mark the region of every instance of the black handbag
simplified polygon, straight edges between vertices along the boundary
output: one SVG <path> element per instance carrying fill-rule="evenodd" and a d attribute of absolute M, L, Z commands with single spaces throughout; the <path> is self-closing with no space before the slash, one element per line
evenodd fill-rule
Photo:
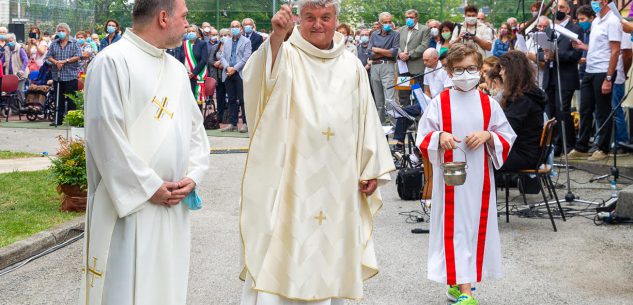
<path fill-rule="evenodd" d="M 397 175 L 396 181 L 397 189 L 399 197 L 403 200 L 418 200 L 422 199 L 422 191 L 424 183 L 424 169 L 421 167 L 414 168 L 406 168 L 400 169 Z"/>

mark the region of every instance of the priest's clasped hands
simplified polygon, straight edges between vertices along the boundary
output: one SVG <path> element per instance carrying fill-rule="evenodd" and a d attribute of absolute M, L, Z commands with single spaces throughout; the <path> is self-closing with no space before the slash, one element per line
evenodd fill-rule
<path fill-rule="evenodd" d="M 154 194 L 149 201 L 154 204 L 158 205 L 162 205 L 168 207 L 179 204 L 185 197 L 195 189 L 196 184 L 191 178 L 185 178 L 178 182 L 164 182 L 158 190 Z"/>
<path fill-rule="evenodd" d="M 477 131 L 479 132 L 474 132 L 469 135 L 465 137 L 465 143 L 468 148 L 472 150 L 476 150 L 478 148 L 483 144 L 487 142 L 492 145 L 493 141 L 491 133 L 488 131 Z M 440 148 L 447 150 L 452 150 L 457 148 L 457 143 L 463 142 L 457 138 L 450 133 L 446 132 L 441 132 L 439 142 Z"/>

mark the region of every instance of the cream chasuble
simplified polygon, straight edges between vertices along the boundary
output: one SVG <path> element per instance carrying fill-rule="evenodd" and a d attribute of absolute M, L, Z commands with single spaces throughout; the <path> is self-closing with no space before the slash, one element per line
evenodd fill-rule
<path fill-rule="evenodd" d="M 428 257 L 428 279 L 450 285 L 480 282 L 484 278 L 497 278 L 502 276 L 500 240 L 497 222 L 496 197 L 493 168 L 499 169 L 504 164 L 516 136 L 498 103 L 482 92 L 475 90 L 464 92 L 453 90 L 446 90 L 432 100 L 420 121 L 416 143 L 423 155 L 430 160 L 433 168 L 433 182 L 432 205 Z M 449 186 L 445 184 L 441 167 L 442 157 L 444 162 L 467 160 L 467 177 L 465 183 L 459 186 Z M 489 131 L 494 140 L 494 145 L 483 145 L 475 150 L 469 149 L 465 144 L 464 138 L 473 132 L 483 130 Z M 444 151 L 439 148 L 439 137 L 442 132 L 451 133 L 463 142 L 457 144 L 462 150 Z"/>
<path fill-rule="evenodd" d="M 87 147 L 86 152 L 88 176 L 88 203 L 82 284 L 79 304 L 146 305 L 185 305 L 186 299 L 189 267 L 190 237 L 189 211 L 185 203 L 167 208 L 147 202 L 164 181 L 178 181 L 187 176 L 199 185 L 208 167 L 209 144 L 184 66 L 171 56 L 147 43 L 128 29 L 121 40 L 99 54 L 90 65 L 86 77 L 85 110 Z"/>
<path fill-rule="evenodd" d="M 273 68 L 269 40 L 250 58 L 244 70 L 245 101 L 248 120 L 257 124 L 251 131 L 251 143 L 243 179 L 240 224 L 244 255 L 242 281 L 247 279 L 242 305 L 267 304 L 297 304 L 291 301 L 326 301 L 317 304 L 330 304 L 329 299 L 361 299 L 363 291 L 362 282 L 378 273 L 372 238 L 373 217 L 383 204 L 378 190 L 370 198 L 359 192 L 360 180 L 378 179 L 380 185 L 390 181 L 389 172 L 395 170 L 389 148 L 381 126 L 371 94 L 366 71 L 358 59 L 349 52 L 345 52 L 345 43 L 342 34 L 335 33 L 333 48 L 329 50 L 320 50 L 302 38 L 296 27 L 288 41 L 283 43 Z"/>

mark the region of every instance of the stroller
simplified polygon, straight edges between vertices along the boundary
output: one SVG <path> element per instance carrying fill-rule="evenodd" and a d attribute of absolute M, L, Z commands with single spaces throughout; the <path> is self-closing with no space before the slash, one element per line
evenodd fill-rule
<path fill-rule="evenodd" d="M 44 64 L 39 71 L 33 71 L 29 76 L 30 84 L 26 93 L 26 104 L 23 112 L 29 121 L 44 120 L 48 120 L 53 121 L 55 114 L 55 93 L 54 86 L 52 84 L 51 70 L 49 64 Z"/>

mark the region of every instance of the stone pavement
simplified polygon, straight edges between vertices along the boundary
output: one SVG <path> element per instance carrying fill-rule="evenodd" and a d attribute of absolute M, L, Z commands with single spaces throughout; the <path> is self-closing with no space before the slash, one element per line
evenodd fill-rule
<path fill-rule="evenodd" d="M 46 169 L 51 165 L 51 159 L 44 157 L 37 157 L 33 158 L 9 159 L 4 160 L 0 160 L 0 173 L 7 173 L 15 171 L 34 171 Z"/>
<path fill-rule="evenodd" d="M 548 219 L 530 219 L 511 216 L 510 224 L 499 218 L 505 279 L 486 281 L 477 286 L 476 295 L 483 304 L 523 305 L 527 303 L 543 305 L 554 304 L 633 304 L 633 225 L 595 226 L 590 219 L 576 217 L 564 222 L 557 220 L 559 232 L 553 232 Z M 209 155 L 212 166 L 200 190 L 205 202 L 203 210 L 192 213 L 192 248 L 188 305 L 238 305 L 243 283 L 238 280 L 240 258 L 239 213 L 238 199 L 245 154 Z M 419 209 L 418 202 L 399 200 L 393 182 L 382 190 L 385 203 L 376 220 L 375 238 L 380 274 L 365 283 L 365 296 L 362 301 L 346 303 L 372 305 L 445 304 L 445 286 L 426 280 L 426 260 L 429 236 L 410 234 L 411 229 L 421 227 L 428 228 L 428 223 L 408 224 L 399 213 Z M 81 268 L 82 242 L 78 242 L 35 261 L 14 272 L 0 277 L 0 304 L 20 305 L 75 304 L 77 299 Z M 584 199 L 607 199 L 610 193 L 608 183 L 586 183 L 592 175 L 579 171 L 572 171 L 573 191 Z M 216 147 L 241 146 L 245 144 L 210 138 Z M 7 149 L 5 142 L 0 142 L 0 149 Z M 529 200 L 538 200 L 538 196 L 528 196 Z M 5 131 L 0 128 L 0 137 L 5 137 Z M 557 183 L 565 183 L 563 176 Z M 564 191 L 559 189 L 559 195 L 564 195 Z M 585 207 L 579 204 L 575 208 Z"/>

